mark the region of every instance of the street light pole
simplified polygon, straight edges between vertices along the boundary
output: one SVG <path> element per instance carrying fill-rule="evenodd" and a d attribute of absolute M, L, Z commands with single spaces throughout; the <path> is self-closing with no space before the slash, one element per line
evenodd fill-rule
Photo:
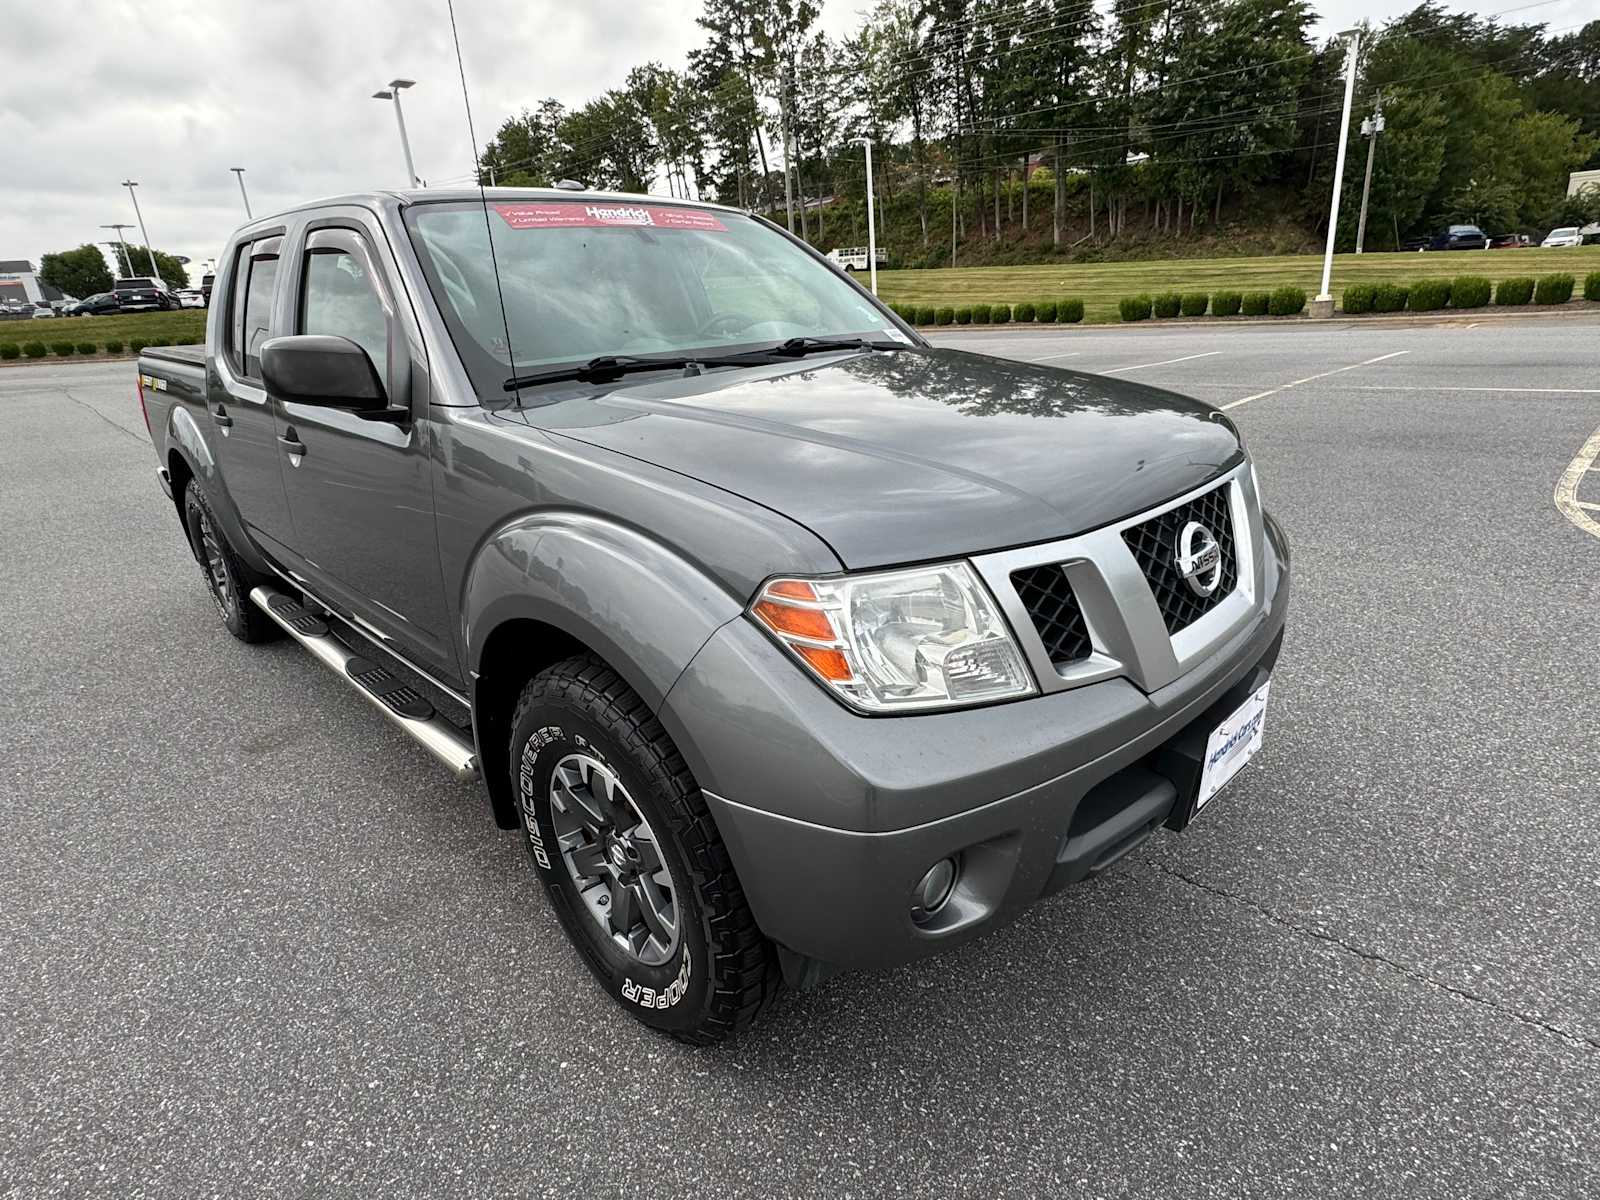
<path fill-rule="evenodd" d="M 165 290 L 165 283 L 160 274 L 154 255 L 153 247 L 142 219 L 142 214 L 137 201 L 135 190 L 138 185 L 137 181 L 125 180 L 121 185 L 128 188 L 132 199 L 139 228 L 149 256 L 153 275 L 159 285 Z"/>
<path fill-rule="evenodd" d="M 116 244 L 121 248 L 121 259 L 124 270 L 123 277 L 127 278 L 133 275 L 131 260 L 122 231 L 132 226 L 119 223 L 117 224 L 105 224 L 100 227 L 114 230 L 118 240 Z"/>
<path fill-rule="evenodd" d="M 253 215 L 243 179 L 245 168 L 239 167 L 229 168 L 236 176 L 247 216 L 247 220 L 253 219 Z"/>
<path fill-rule="evenodd" d="M 1376 103 L 1374 116 L 1363 120 L 1361 133 L 1369 139 L 1369 152 L 1367 158 L 1356 244 L 1356 253 L 1360 256 L 1364 251 L 1364 240 L 1376 142 L 1377 136 L 1383 132 L 1385 125 L 1381 107 L 1381 92 Z"/>
<path fill-rule="evenodd" d="M 407 176 L 411 187 L 415 188 L 419 186 L 402 111 L 400 95 L 401 90 L 414 86 L 416 81 L 405 79 L 394 79 L 386 87 L 374 93 L 372 98 L 392 101 L 394 105 L 400 137 L 406 165 Z"/>
<path fill-rule="evenodd" d="M 1321 315 L 1331 315 L 1332 303 L 1330 288 L 1333 258 L 1352 105 L 1360 39 L 1360 29 L 1349 29 L 1337 35 L 1347 40 L 1346 83 L 1342 112 L 1320 291 L 1313 302 L 1321 309 Z"/>
<path fill-rule="evenodd" d="M 864 147 L 866 160 L 866 191 L 869 234 L 869 248 L 870 290 L 877 296 L 877 273 L 874 194 L 872 163 L 872 141 L 868 138 L 862 137 L 853 140 Z"/>

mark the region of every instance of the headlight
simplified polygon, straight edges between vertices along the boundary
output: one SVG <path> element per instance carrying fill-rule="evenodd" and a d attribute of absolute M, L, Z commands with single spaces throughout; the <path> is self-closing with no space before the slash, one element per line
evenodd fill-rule
<path fill-rule="evenodd" d="M 750 608 L 751 615 L 827 686 L 852 706 L 872 713 L 963 706 L 1032 695 L 1036 690 L 1022 657 L 992 599 L 966 563 L 819 579 L 775 579 L 766 584 Z"/>

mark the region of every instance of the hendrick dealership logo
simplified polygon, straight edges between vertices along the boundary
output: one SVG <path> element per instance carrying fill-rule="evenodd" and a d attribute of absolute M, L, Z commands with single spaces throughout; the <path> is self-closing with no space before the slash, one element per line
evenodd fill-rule
<path fill-rule="evenodd" d="M 648 226 L 654 225 L 653 216 L 647 208 L 635 206 L 602 206 L 590 205 L 585 207 L 585 213 L 593 219 L 609 223 Z"/>

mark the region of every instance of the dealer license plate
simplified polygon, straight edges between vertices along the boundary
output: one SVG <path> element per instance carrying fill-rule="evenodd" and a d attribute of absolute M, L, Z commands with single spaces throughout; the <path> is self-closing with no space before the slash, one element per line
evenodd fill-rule
<path fill-rule="evenodd" d="M 1223 788 L 1256 753 L 1262 745 L 1266 705 L 1270 689 L 1270 680 L 1253 693 L 1212 732 L 1208 740 L 1195 807 L 1196 812 Z"/>

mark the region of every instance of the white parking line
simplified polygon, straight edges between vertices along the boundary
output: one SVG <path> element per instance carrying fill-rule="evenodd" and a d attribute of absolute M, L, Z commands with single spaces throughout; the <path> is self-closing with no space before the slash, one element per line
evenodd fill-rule
<path fill-rule="evenodd" d="M 1099 373 L 1109 375 L 1129 371 L 1138 370 L 1173 364 L 1218 355 L 1223 352 L 1213 351 L 1183 356 L 1172 359 L 1149 363 L 1135 364 L 1110 369 Z"/>
<path fill-rule="evenodd" d="M 1584 474 L 1593 469 L 1600 454 L 1600 429 L 1596 429 L 1558 479 L 1554 493 L 1554 502 L 1559 511 L 1572 523 L 1589 534 L 1600 538 L 1600 523 L 1589 515 L 1589 511 L 1598 511 L 1600 506 L 1577 500 L 1577 487 Z"/>
<path fill-rule="evenodd" d="M 1440 385 L 1429 387 L 1390 385 L 1356 385 L 1357 390 L 1444 392 L 1518 393 L 1529 394 L 1600 394 L 1600 388 L 1532 388 Z"/>
<path fill-rule="evenodd" d="M 1248 403 L 1306 383 L 1357 368 L 1371 365 L 1410 353 L 1410 351 L 1404 350 L 1383 355 L 1355 364 L 1320 373 L 1287 383 L 1234 401 L 1220 406 L 1224 410 L 1232 409 Z"/>
<path fill-rule="evenodd" d="M 1022 361 L 1035 362 L 1044 362 L 1071 357 L 1078 356 L 1083 352 L 1070 352 L 1041 356 L 1037 358 L 1029 359 Z"/>

